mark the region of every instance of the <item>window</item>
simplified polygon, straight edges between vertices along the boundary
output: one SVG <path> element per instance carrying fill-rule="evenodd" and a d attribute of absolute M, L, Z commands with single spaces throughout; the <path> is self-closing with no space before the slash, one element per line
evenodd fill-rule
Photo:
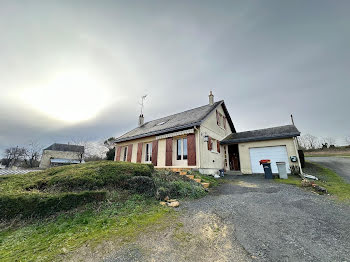
<path fill-rule="evenodd" d="M 146 144 L 145 157 L 145 162 L 151 162 L 152 160 L 152 143 L 148 143 Z"/>
<path fill-rule="evenodd" d="M 127 159 L 127 147 L 124 147 L 123 154 L 123 161 L 126 161 Z"/>
<path fill-rule="evenodd" d="M 177 160 L 186 160 L 188 156 L 187 149 L 187 138 L 180 138 L 182 139 L 177 139 Z"/>

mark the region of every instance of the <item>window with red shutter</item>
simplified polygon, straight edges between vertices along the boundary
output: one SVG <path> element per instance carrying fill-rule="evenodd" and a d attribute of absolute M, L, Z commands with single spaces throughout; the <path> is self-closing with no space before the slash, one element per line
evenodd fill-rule
<path fill-rule="evenodd" d="M 208 136 L 208 150 L 211 151 L 212 149 L 212 140 L 210 136 Z"/>
<path fill-rule="evenodd" d="M 224 128 L 226 131 L 226 118 L 227 117 L 223 116 Z"/>
<path fill-rule="evenodd" d="M 220 153 L 220 141 L 217 140 L 217 152 Z"/>

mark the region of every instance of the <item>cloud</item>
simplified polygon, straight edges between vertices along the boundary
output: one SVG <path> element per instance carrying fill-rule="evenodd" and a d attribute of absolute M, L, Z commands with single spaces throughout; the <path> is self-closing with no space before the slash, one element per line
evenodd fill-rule
<path fill-rule="evenodd" d="M 310 133 L 320 136 L 333 136 L 339 139 L 349 135 L 350 123 L 347 119 L 350 78 L 347 71 L 350 65 L 348 48 L 350 41 L 349 17 L 347 13 L 350 4 L 346 1 L 340 1 L 335 5 L 327 1 L 305 1 L 282 2 L 278 1 L 248 2 L 221 1 L 219 5 L 211 1 L 175 2 L 151 1 L 135 5 L 131 2 L 78 2 L 70 3 L 45 1 L 28 4 L 18 1 L 4 1 L 0 11 L 1 23 L 0 32 L 4 41 L 0 42 L 1 57 L 0 66 L 0 149 L 6 146 L 24 143 L 30 139 L 38 138 L 45 144 L 70 141 L 72 137 L 82 137 L 94 140 L 120 135 L 136 126 L 139 109 L 138 101 L 142 95 L 148 94 L 145 106 L 146 121 L 202 105 L 207 103 L 209 90 L 213 90 L 216 99 L 224 99 L 238 131 L 290 123 L 289 115 L 293 112 L 298 128 L 304 133 Z M 69 123 L 47 114 L 50 110 L 38 110 L 23 103 L 23 95 L 50 82 L 59 71 L 66 75 L 72 72 L 88 72 L 90 79 L 98 79 L 78 86 L 82 96 L 73 92 L 78 105 L 83 98 L 84 86 L 88 95 L 88 110 L 103 104 L 85 121 Z M 53 94 L 52 106 L 62 103 L 62 108 L 69 111 L 71 96 L 66 99 Z M 56 87 L 55 92 L 69 93 L 69 87 Z M 38 107 L 50 106 L 50 102 L 45 101 L 41 104 L 39 98 Z"/>

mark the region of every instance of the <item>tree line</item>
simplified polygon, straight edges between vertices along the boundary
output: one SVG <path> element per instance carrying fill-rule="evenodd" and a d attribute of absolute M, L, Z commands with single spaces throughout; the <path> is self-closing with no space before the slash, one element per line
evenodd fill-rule
<path fill-rule="evenodd" d="M 3 152 L 3 157 L 0 161 L 0 165 L 1 164 L 9 168 L 14 166 L 28 168 L 35 168 L 39 166 L 42 154 L 44 147 L 35 141 L 31 141 L 31 142 L 24 146 L 13 146 L 6 148 Z M 84 146 L 85 150 L 82 157 L 85 162 L 91 161 L 108 160 L 114 160 L 115 149 L 114 148 L 114 142 L 115 138 L 111 137 L 103 141 L 89 141 L 81 139 L 72 139 L 70 143 L 72 144 Z"/>
<path fill-rule="evenodd" d="M 336 140 L 332 137 L 326 137 L 320 138 L 310 134 L 306 134 L 301 136 L 298 138 L 299 145 L 302 149 L 306 150 L 325 149 L 330 148 L 334 148 L 338 145 L 336 145 Z M 344 138 L 347 145 L 348 146 L 350 146 L 350 135 Z"/>

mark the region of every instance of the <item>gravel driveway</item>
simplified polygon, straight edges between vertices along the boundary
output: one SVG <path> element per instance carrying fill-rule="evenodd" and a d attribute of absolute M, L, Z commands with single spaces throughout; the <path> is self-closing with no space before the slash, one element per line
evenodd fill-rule
<path fill-rule="evenodd" d="M 297 187 L 266 180 L 261 176 L 237 176 L 228 178 L 228 182 L 222 185 L 205 197 L 199 200 L 184 202 L 178 210 L 180 226 L 173 225 L 170 229 L 145 235 L 132 245 L 128 245 L 105 260 L 109 262 L 114 261 L 255 261 L 350 261 L 349 249 L 350 245 L 350 206 L 336 203 L 327 196 L 321 196 Z"/>
<path fill-rule="evenodd" d="M 349 184 L 350 182 L 350 157 L 307 157 L 306 160 L 312 162 L 320 164 L 334 171 L 339 175 L 343 177 Z"/>

